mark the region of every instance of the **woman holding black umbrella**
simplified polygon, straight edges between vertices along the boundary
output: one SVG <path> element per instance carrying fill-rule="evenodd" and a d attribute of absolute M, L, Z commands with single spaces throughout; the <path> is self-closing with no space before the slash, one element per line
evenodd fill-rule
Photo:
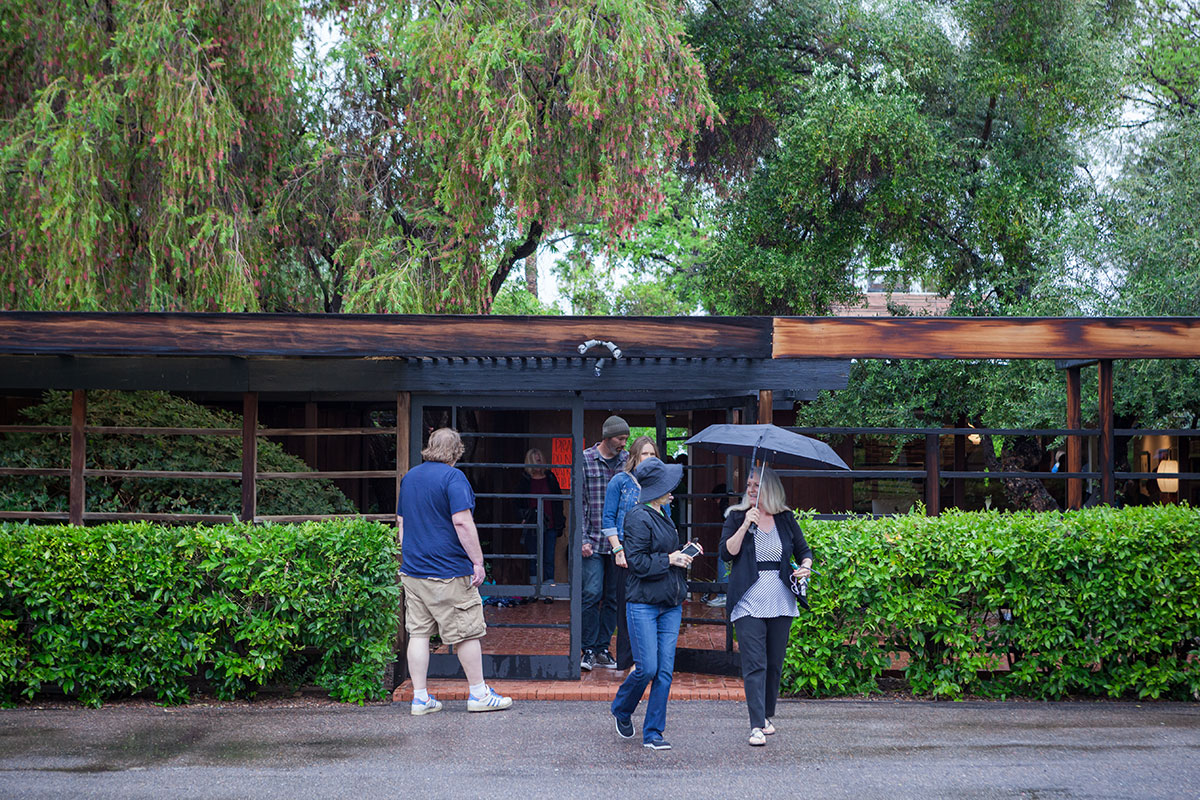
<path fill-rule="evenodd" d="M 783 664 L 792 621 L 798 614 L 796 596 L 791 588 L 792 579 L 808 577 L 812 562 L 812 553 L 796 520 L 786 505 L 782 485 L 777 475 L 768 467 L 751 473 L 741 504 L 728 508 L 719 547 L 720 559 L 731 563 L 727 595 L 730 617 L 737 631 L 745 691 L 751 726 L 749 745 L 765 746 L 767 736 L 776 733 L 773 723 Z"/>

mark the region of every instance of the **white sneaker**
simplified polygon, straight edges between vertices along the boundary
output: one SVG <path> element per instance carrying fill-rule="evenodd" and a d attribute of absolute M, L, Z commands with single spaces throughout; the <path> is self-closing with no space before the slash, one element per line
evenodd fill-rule
<path fill-rule="evenodd" d="M 502 696 L 489 686 L 488 693 L 482 698 L 477 698 L 471 695 L 468 700 L 467 710 L 470 712 L 481 712 L 503 710 L 512 706 L 513 702 L 511 697 Z"/>
<path fill-rule="evenodd" d="M 415 716 L 424 715 L 437 712 L 443 709 L 443 704 L 436 699 L 434 695 L 429 694 L 427 700 L 423 702 L 415 699 L 412 701 L 410 713 Z"/>

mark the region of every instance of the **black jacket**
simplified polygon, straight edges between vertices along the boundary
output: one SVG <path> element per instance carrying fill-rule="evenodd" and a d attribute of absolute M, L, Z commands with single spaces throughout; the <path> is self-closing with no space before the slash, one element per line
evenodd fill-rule
<path fill-rule="evenodd" d="M 625 598 L 627 603 L 639 603 L 670 606 L 682 604 L 687 594 L 687 578 L 685 568 L 669 566 L 668 555 L 679 549 L 678 534 L 670 518 L 644 504 L 638 504 L 626 514 L 624 524 L 624 546 L 629 567 L 627 577 Z"/>
<path fill-rule="evenodd" d="M 549 505 L 549 515 L 544 519 L 545 528 L 549 530 L 563 530 L 564 524 L 561 500 L 552 500 Z M 533 498 L 517 498 L 515 502 L 520 520 L 527 522 L 532 522 L 536 521 L 537 500 Z M 532 478 L 526 473 L 522 471 L 519 481 L 518 492 L 522 494 L 532 494 Z M 549 494 L 563 494 L 555 473 L 551 470 L 547 469 L 546 473 L 549 485 Z"/>
<path fill-rule="evenodd" d="M 736 556 L 730 555 L 726 545 L 728 540 L 744 522 L 746 511 L 731 511 L 724 524 L 719 547 L 720 559 L 731 563 L 726 602 L 727 608 L 732 609 L 759 576 L 752 532 L 748 531 L 743 539 L 741 548 Z M 790 577 L 793 570 L 790 563 L 793 556 L 798 564 L 806 558 L 812 559 L 812 551 L 809 547 L 797 521 L 789 510 L 773 515 L 782 545 L 782 557 L 780 561 L 780 576 L 786 586 L 790 586 Z"/>

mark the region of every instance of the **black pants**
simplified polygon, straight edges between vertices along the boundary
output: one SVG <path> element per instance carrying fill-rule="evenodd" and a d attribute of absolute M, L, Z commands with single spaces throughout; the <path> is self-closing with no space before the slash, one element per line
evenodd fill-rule
<path fill-rule="evenodd" d="M 758 618 L 747 616 L 737 619 L 734 623 L 738 638 L 745 692 L 749 714 L 751 728 L 761 728 L 765 726 L 765 720 L 775 715 L 783 663 L 793 617 Z"/>
<path fill-rule="evenodd" d="M 624 670 L 633 666 L 633 655 L 628 630 L 628 623 L 626 617 L 626 602 L 625 593 L 628 568 L 617 567 L 617 587 L 616 591 L 617 605 L 617 620 L 615 660 L 619 670 Z"/>

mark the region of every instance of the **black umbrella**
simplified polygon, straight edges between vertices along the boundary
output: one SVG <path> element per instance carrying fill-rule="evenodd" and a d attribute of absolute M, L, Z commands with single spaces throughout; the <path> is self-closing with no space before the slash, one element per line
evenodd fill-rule
<path fill-rule="evenodd" d="M 769 424 L 744 425 L 728 424 L 713 424 L 689 439 L 686 445 L 695 445 L 724 454 L 740 456 L 809 469 L 851 469 L 830 446 L 818 440 Z"/>

